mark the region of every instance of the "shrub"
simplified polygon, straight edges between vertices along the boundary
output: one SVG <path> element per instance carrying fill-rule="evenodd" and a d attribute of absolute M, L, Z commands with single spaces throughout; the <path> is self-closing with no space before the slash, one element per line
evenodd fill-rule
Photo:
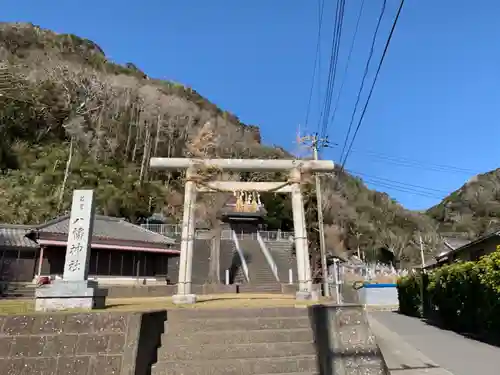
<path fill-rule="evenodd" d="M 444 266 L 431 274 L 427 291 L 429 296 L 432 309 L 435 313 L 435 317 L 442 323 L 454 329 L 465 329 L 470 323 L 474 323 L 476 313 L 481 286 L 478 275 L 478 270 L 474 262 L 465 262 Z"/>
<path fill-rule="evenodd" d="M 421 277 L 417 274 L 402 277 L 398 280 L 397 285 L 399 305 L 399 311 L 403 314 L 416 317 L 421 315 L 421 307 L 422 303 L 421 298 Z"/>
<path fill-rule="evenodd" d="M 498 338 L 500 337 L 500 250 L 483 257 L 478 262 L 461 262 L 444 266 L 430 273 L 428 282 L 425 289 L 426 299 L 428 298 L 430 317 L 439 321 L 442 325 L 455 330 Z M 421 275 L 412 275 L 399 279 L 398 284 L 398 294 L 400 305 L 400 312 L 412 316 L 422 316 L 422 302 L 420 285 Z"/>

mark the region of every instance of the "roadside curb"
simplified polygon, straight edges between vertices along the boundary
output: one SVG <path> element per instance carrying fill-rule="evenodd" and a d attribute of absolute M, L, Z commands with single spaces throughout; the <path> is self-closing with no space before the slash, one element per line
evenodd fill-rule
<path fill-rule="evenodd" d="M 405 341 L 397 334 L 389 329 L 379 322 L 367 312 L 368 320 L 370 328 L 376 339 L 380 351 L 383 357 L 386 366 L 387 374 L 394 375 L 453 375 L 451 372 L 441 367 Z"/>

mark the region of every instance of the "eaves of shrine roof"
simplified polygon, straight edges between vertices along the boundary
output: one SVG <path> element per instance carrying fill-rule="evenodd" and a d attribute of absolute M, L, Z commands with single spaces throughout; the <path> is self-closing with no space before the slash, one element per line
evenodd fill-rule
<path fill-rule="evenodd" d="M 139 242 L 160 245 L 171 245 L 175 244 L 175 240 L 171 238 L 149 230 L 140 226 L 131 223 L 121 218 L 112 217 L 100 215 L 95 215 L 94 219 L 93 234 L 93 239 L 110 240 L 114 240 L 122 242 L 126 241 Z M 70 215 L 65 215 L 42 224 L 34 228 L 38 233 L 43 235 L 54 234 L 67 236 L 69 231 L 69 225 Z"/>

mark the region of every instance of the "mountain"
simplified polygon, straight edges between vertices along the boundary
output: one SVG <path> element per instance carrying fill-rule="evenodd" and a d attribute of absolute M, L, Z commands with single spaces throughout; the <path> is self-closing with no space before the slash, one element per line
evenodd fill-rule
<path fill-rule="evenodd" d="M 99 213 L 124 217 L 134 222 L 160 211 L 175 223 L 181 215 L 183 177 L 180 173 L 150 172 L 147 167 L 150 156 L 177 157 L 289 158 L 293 156 L 280 147 L 262 145 L 259 127 L 244 124 L 234 115 L 219 108 L 193 89 L 177 83 L 151 78 L 132 63 L 120 65 L 108 60 L 103 50 L 94 42 L 69 34 L 58 34 L 27 23 L 0 23 L 0 60 L 5 62 L 0 68 L 0 222 L 21 223 L 37 223 L 54 217 L 69 210 L 72 189 L 84 187 L 95 188 Z M 337 169 L 333 174 L 322 177 L 325 200 L 325 222 L 328 247 L 337 252 L 359 248 L 370 258 L 380 248 L 390 249 L 401 261 L 418 262 L 418 233 L 422 234 L 428 252 L 437 247 L 436 223 L 427 216 L 407 210 L 385 194 L 369 190 L 362 181 Z M 267 194 L 263 198 L 269 213 L 268 223 L 270 228 L 292 229 L 289 198 Z M 205 195 L 197 206 L 198 225 L 210 226 L 215 219 L 215 212 L 224 202 L 224 198 Z M 305 184 L 305 194 L 310 236 L 315 244 L 317 233 L 315 193 L 310 184 Z M 249 180 L 267 180 L 286 176 L 252 173 L 236 175 L 220 171 L 214 172 L 222 177 Z M 206 179 L 213 177 L 214 171 L 206 171 Z"/>
<path fill-rule="evenodd" d="M 475 176 L 471 179 L 459 189 L 449 195 L 442 202 L 426 211 L 428 215 L 439 223 L 439 231 L 445 233 L 450 232 L 471 239 L 481 236 L 487 233 L 500 228 L 500 168 L 496 170 Z"/>

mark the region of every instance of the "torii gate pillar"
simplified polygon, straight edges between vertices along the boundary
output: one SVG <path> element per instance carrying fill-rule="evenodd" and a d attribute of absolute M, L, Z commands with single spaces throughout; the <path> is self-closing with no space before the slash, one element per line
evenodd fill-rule
<path fill-rule="evenodd" d="M 240 159 L 199 159 L 177 158 L 151 158 L 150 167 L 156 169 L 167 169 L 174 170 L 183 169 L 187 170 L 186 177 L 184 207 L 179 270 L 178 291 L 173 297 L 173 302 L 177 304 L 196 303 L 196 296 L 191 292 L 193 250 L 195 231 L 195 208 L 197 191 L 203 192 L 210 191 L 236 191 L 234 189 L 252 191 L 271 191 L 283 193 L 291 193 L 292 201 L 296 254 L 299 288 L 297 294 L 297 299 L 311 299 L 312 282 L 303 199 L 301 189 L 301 179 L 302 171 L 319 172 L 331 172 L 335 169 L 332 161 L 319 160 L 282 160 Z M 274 172 L 289 171 L 290 175 L 288 183 L 278 182 L 243 182 L 225 181 L 208 182 L 197 188 L 194 178 L 198 169 L 215 168 L 223 170 L 242 171 L 261 171 Z"/>

